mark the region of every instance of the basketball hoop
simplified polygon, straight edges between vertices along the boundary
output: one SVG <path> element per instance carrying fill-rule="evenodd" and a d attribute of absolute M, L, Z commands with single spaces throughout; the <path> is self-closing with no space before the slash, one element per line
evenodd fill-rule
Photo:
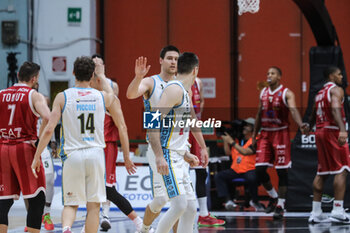
<path fill-rule="evenodd" d="M 255 13 L 259 11 L 259 6 L 260 0 L 237 0 L 238 6 L 239 7 L 238 14 L 241 15 L 246 12 Z"/>

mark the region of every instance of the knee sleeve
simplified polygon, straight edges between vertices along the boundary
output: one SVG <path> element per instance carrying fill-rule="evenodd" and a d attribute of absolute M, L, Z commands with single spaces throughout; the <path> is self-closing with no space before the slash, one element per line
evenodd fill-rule
<path fill-rule="evenodd" d="M 257 167 L 256 168 L 256 172 L 257 182 L 258 184 L 262 183 L 266 183 L 266 182 L 270 181 L 270 178 L 266 170 L 267 170 L 267 166 L 259 166 Z"/>
<path fill-rule="evenodd" d="M 45 174 L 46 182 L 46 202 L 48 203 L 52 203 L 54 192 L 54 174 L 52 173 L 48 174 Z"/>
<path fill-rule="evenodd" d="M 206 197 L 206 183 L 207 173 L 206 169 L 195 169 L 196 175 L 196 193 L 198 198 L 205 197 Z"/>
<path fill-rule="evenodd" d="M 125 215 L 129 215 L 133 210 L 133 209 L 129 201 L 118 192 L 116 190 L 114 187 L 106 187 L 107 199 L 114 203 Z"/>
<path fill-rule="evenodd" d="M 6 199 L 4 200 L 0 200 L 0 224 L 7 225 L 8 225 L 8 214 L 10 209 L 14 202 L 13 199 Z"/>
<path fill-rule="evenodd" d="M 149 203 L 150 210 L 154 213 L 159 213 L 165 204 L 166 204 L 168 200 L 165 196 L 163 197 L 154 197 L 154 198 L 150 204 Z"/>
<path fill-rule="evenodd" d="M 279 178 L 279 187 L 288 186 L 288 174 L 287 169 L 277 169 L 277 173 Z"/>
<path fill-rule="evenodd" d="M 196 201 L 194 200 L 188 200 L 187 203 L 186 213 L 188 211 L 190 213 L 194 213 L 194 216 L 197 212 L 197 208 Z"/>
<path fill-rule="evenodd" d="M 40 229 L 41 227 L 42 218 L 45 202 L 45 195 L 43 191 L 40 191 L 38 195 L 32 198 L 29 198 L 28 201 L 28 205 L 27 222 L 27 226 L 36 229 Z"/>
<path fill-rule="evenodd" d="M 188 201 L 187 202 L 187 208 L 183 215 L 180 218 L 178 226 L 177 232 L 186 233 L 192 233 L 193 231 L 193 226 L 196 215 L 197 210 L 195 201 L 194 200 L 190 200 Z"/>

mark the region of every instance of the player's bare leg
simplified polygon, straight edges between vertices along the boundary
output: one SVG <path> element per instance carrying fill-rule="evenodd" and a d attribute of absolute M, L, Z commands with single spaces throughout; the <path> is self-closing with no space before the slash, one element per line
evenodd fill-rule
<path fill-rule="evenodd" d="M 156 213 L 152 212 L 149 206 L 150 205 L 147 205 L 143 219 L 143 228 L 148 228 L 149 229 L 154 220 L 155 219 L 159 216 L 160 212 Z M 144 230 L 146 229 L 142 229 Z"/>
<path fill-rule="evenodd" d="M 346 187 L 346 179 L 349 171 L 345 170 L 344 171 L 340 173 L 335 175 L 334 180 L 334 185 L 333 183 L 334 191 L 335 200 L 343 200 L 344 198 Z"/>
<path fill-rule="evenodd" d="M 64 206 L 64 208 L 62 212 L 62 231 L 65 232 L 65 230 L 70 230 L 68 231 L 72 230 L 70 229 L 74 222 L 76 217 L 76 213 L 78 208 L 78 206 Z"/>
<path fill-rule="evenodd" d="M 87 213 L 85 225 L 85 232 L 88 233 L 94 233 L 98 231 L 99 223 L 99 219 L 100 203 L 96 202 L 87 202 L 87 206 L 86 204 L 87 209 Z"/>

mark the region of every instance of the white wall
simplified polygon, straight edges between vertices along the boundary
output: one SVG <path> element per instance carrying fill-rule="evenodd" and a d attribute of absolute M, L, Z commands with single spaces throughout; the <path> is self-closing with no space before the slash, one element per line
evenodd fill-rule
<path fill-rule="evenodd" d="M 96 5 L 95 0 L 34 0 L 34 39 L 35 47 L 33 53 L 33 61 L 41 65 L 41 71 L 39 81 L 39 91 L 45 95 L 50 96 L 50 89 L 49 81 L 69 81 L 69 87 L 74 86 L 74 76 L 72 75 L 74 59 L 79 56 L 85 55 L 90 56 L 96 51 L 95 46 L 95 40 L 91 39 L 96 37 Z M 52 56 L 67 56 L 67 72 L 57 73 L 52 71 Z M 69 24 L 67 18 L 68 7 L 74 7 L 82 8 L 82 19 L 80 24 L 74 25 Z M 68 43 L 85 38 L 85 39 L 72 44 Z M 50 50 L 45 50 L 45 48 L 50 48 Z"/>

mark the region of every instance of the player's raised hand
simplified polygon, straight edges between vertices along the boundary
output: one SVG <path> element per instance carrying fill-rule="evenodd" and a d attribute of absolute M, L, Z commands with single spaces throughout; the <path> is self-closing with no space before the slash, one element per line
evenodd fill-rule
<path fill-rule="evenodd" d="M 99 77 L 103 77 L 101 76 L 105 75 L 105 67 L 102 59 L 101 58 L 95 57 L 93 60 L 95 64 L 95 74 Z"/>
<path fill-rule="evenodd" d="M 142 78 L 146 76 L 151 66 L 149 64 L 147 67 L 147 59 L 148 58 L 140 56 L 142 57 L 137 58 L 135 62 L 135 76 L 141 78 Z"/>
<path fill-rule="evenodd" d="M 169 168 L 167 163 L 164 157 L 156 157 L 156 160 L 157 172 L 161 174 L 162 175 L 168 175 L 169 173 Z"/>
<path fill-rule="evenodd" d="M 137 167 L 136 166 L 129 158 L 126 159 L 124 158 L 125 167 L 129 175 L 135 174 L 136 172 Z"/>
<path fill-rule="evenodd" d="M 195 155 L 188 152 L 186 152 L 184 156 L 184 160 L 191 165 L 189 166 L 191 167 L 195 167 L 199 165 L 199 159 Z"/>

